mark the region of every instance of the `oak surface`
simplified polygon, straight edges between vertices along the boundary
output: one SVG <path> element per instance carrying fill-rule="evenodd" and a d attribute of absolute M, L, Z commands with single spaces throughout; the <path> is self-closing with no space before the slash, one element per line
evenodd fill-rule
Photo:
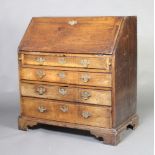
<path fill-rule="evenodd" d="M 53 70 L 38 68 L 32 68 L 23 67 L 20 71 L 21 79 L 26 80 L 43 81 L 52 82 L 63 83 L 79 85 L 97 86 L 102 87 L 111 87 L 111 74 L 107 73 L 106 74 L 100 73 L 81 72 L 73 71 L 68 71 L 61 69 L 63 70 Z M 43 74 L 43 75 L 40 79 L 40 76 L 38 76 L 38 72 L 44 73 Z M 83 80 L 86 76 L 86 82 Z M 61 76 L 62 74 L 62 78 Z"/>
<path fill-rule="evenodd" d="M 34 97 L 52 99 L 66 101 L 71 101 L 85 103 L 95 104 L 100 105 L 104 105 L 111 106 L 111 91 L 107 91 L 94 89 L 85 89 L 73 87 L 71 88 L 67 86 L 58 86 L 56 85 L 52 86 L 40 84 L 21 83 L 21 95 L 24 96 Z"/>
<path fill-rule="evenodd" d="M 51 66 L 58 67 L 56 66 L 62 67 L 66 67 L 83 68 L 92 68 L 101 69 L 105 71 L 106 72 L 110 72 L 111 70 L 111 56 L 103 55 L 105 56 L 94 56 L 88 57 L 88 55 L 86 55 L 62 54 L 64 55 L 60 54 L 55 55 L 49 54 L 50 55 L 45 54 L 41 53 L 43 54 L 24 54 L 22 61 L 22 64 L 25 65 L 36 65 L 47 66 Z"/>
<path fill-rule="evenodd" d="M 22 115 L 31 117 L 43 119 L 48 120 L 52 120 L 61 121 L 80 124 L 84 124 L 94 126 L 109 128 L 111 127 L 111 108 L 109 107 L 102 107 L 90 106 L 82 104 L 78 104 L 65 102 L 56 101 L 41 99 L 30 98 L 26 97 L 22 97 Z M 90 114 L 90 116 L 85 118 L 82 114 L 84 112 L 89 112 Z M 42 107 L 46 109 L 46 111 L 45 112 L 41 112 L 37 109 L 40 107 Z M 67 108 L 67 111 L 62 111 L 61 108 Z"/>
<path fill-rule="evenodd" d="M 50 52 L 55 53 L 53 52 L 68 53 L 96 53 L 111 54 L 114 46 L 115 40 L 119 31 L 119 27 L 123 19 L 124 18 L 118 17 L 97 17 L 92 19 L 90 18 L 78 18 L 73 17 L 69 18 L 33 18 L 20 44 L 19 49 L 19 50 L 30 51 L 37 51 Z M 74 22 L 78 24 L 71 25 L 68 23 L 71 21 L 76 21 Z"/>
<path fill-rule="evenodd" d="M 114 110 L 113 117 L 114 121 L 113 122 L 113 126 L 116 127 L 122 123 L 126 120 L 131 116 L 136 113 L 137 97 L 137 43 L 136 45 L 137 39 L 137 30 L 136 25 L 137 27 L 137 21 L 136 17 L 128 17 L 124 22 L 118 44 L 116 48 L 115 55 L 115 64 L 114 75 L 116 75 L 112 78 L 116 81 L 115 82 L 113 86 L 115 88 L 113 108 Z"/>
<path fill-rule="evenodd" d="M 29 127 L 33 127 L 39 123 L 79 129 L 87 130 L 98 138 L 102 138 L 105 144 L 117 145 L 121 141 L 120 135 L 128 128 L 135 129 L 138 124 L 138 117 L 136 113 L 137 97 L 137 18 L 133 16 L 121 17 L 116 17 L 64 17 L 54 18 L 46 17 L 32 18 L 18 49 L 19 73 L 20 83 L 20 115 L 18 121 L 19 129 L 25 130 Z"/>

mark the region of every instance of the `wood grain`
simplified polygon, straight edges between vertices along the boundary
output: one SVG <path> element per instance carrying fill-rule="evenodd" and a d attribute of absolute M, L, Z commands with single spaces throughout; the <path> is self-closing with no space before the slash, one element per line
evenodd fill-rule
<path fill-rule="evenodd" d="M 40 84 L 39 84 L 21 83 L 21 95 L 24 96 L 34 97 L 51 99 L 69 101 L 73 101 L 77 102 L 95 104 L 100 105 L 104 105 L 111 106 L 111 91 L 98 90 L 94 89 L 86 89 L 71 87 L 73 88 L 68 87 L 67 85 L 62 87 L 56 85 L 52 86 Z M 89 95 L 87 99 L 85 99 L 82 95 L 84 92 L 88 92 L 90 94 L 90 98 Z M 46 90 L 43 93 L 39 94 L 40 93 L 36 90 L 40 89 L 38 88 Z M 61 93 L 61 90 L 64 91 L 64 94 Z"/>
<path fill-rule="evenodd" d="M 54 82 L 61 83 L 71 84 L 82 85 L 94 86 L 105 87 L 111 87 L 111 74 L 96 73 L 80 72 L 72 71 L 56 70 L 38 69 L 31 68 L 27 68 L 24 67 L 23 69 L 22 67 L 20 71 L 21 79 L 29 80 L 40 81 Z M 40 71 L 44 73 L 46 75 L 41 78 L 38 77 L 37 74 L 38 71 Z M 88 76 L 89 80 L 88 82 L 84 82 L 82 79 L 83 76 Z M 64 76 L 64 78 L 62 78 L 58 75 L 63 74 Z"/>
<path fill-rule="evenodd" d="M 82 18 L 44 18 L 46 19 L 40 18 L 33 18 L 20 44 L 19 49 L 19 50 L 34 51 L 58 52 L 63 53 L 99 53 L 110 54 L 112 53 L 112 49 L 114 45 L 115 39 L 119 30 L 119 27 L 121 23 L 123 18 L 119 17 L 103 17 L 91 19 L 89 18 L 84 18 L 80 17 Z M 77 24 L 73 26 L 67 23 L 72 20 L 77 21 Z"/>
<path fill-rule="evenodd" d="M 122 139 L 121 137 L 125 138 L 124 137 L 124 131 L 128 129 L 128 127 L 131 127 L 131 129 L 135 129 L 137 127 L 138 123 L 138 117 L 137 115 L 133 115 L 127 120 L 119 126 L 117 127 L 119 128 L 111 128 L 113 129 L 108 128 L 98 127 L 87 125 L 71 123 L 56 121 L 47 120 L 43 119 L 36 118 L 24 116 L 19 116 L 18 122 L 19 126 L 19 129 L 24 130 L 28 130 L 29 125 L 30 126 L 34 126 L 39 123 L 43 124 L 54 125 L 59 127 L 63 127 L 75 129 L 87 130 L 88 131 L 97 138 L 102 138 L 104 144 L 113 145 L 117 145 Z"/>
<path fill-rule="evenodd" d="M 113 108 L 113 127 L 116 127 L 126 120 L 131 116 L 136 113 L 137 95 L 137 44 L 136 46 L 137 38 L 137 32 L 136 28 L 137 24 L 137 20 L 136 17 L 127 17 L 124 22 L 124 24 L 122 28 L 118 44 L 116 47 L 115 56 L 115 63 L 113 72 L 114 71 L 115 72 L 113 78 L 115 81 L 113 84 L 114 90 L 115 91 L 113 97 L 114 97 Z"/>
<path fill-rule="evenodd" d="M 97 126 L 101 127 L 110 128 L 112 127 L 111 114 L 111 108 L 109 107 L 94 107 L 86 105 L 87 106 L 80 105 L 78 109 L 78 122 L 81 124 L 89 125 L 93 126 Z M 86 112 L 90 113 L 90 117 L 86 118 L 85 119 L 82 115 L 83 112 L 88 113 Z"/>
<path fill-rule="evenodd" d="M 102 138 L 105 144 L 117 145 L 120 141 L 121 135 L 127 128 L 136 128 L 138 124 L 138 116 L 136 115 L 137 95 L 137 18 L 132 15 L 127 17 L 58 17 L 52 18 L 48 17 L 32 18 L 31 22 L 19 46 L 18 50 L 20 89 L 20 116 L 18 120 L 19 129 L 26 130 L 30 126 L 34 126 L 39 123 L 55 125 L 65 127 L 87 130 L 98 138 Z"/>
<path fill-rule="evenodd" d="M 104 56 L 92 57 L 88 57 L 83 55 L 77 56 L 73 54 L 72 55 L 68 55 L 66 54 L 62 56 L 60 54 L 56 56 L 52 55 L 46 55 L 42 53 L 41 55 L 31 54 L 24 54 L 23 61 L 22 59 L 23 63 L 21 64 L 26 65 L 34 65 L 51 66 L 67 67 L 82 68 L 95 68 L 105 70 L 106 72 L 110 72 L 111 68 L 111 57 L 109 56 Z"/>
<path fill-rule="evenodd" d="M 111 112 L 110 107 L 101 107 L 89 106 L 82 104 L 79 105 L 79 104 L 64 102 L 49 100 L 41 99 L 37 99 L 33 98 L 23 97 L 22 100 L 22 115 L 31 117 L 43 119 L 48 120 L 54 120 L 67 122 L 80 124 L 84 124 L 89 125 L 102 127 L 109 128 L 111 127 Z M 90 112 L 91 114 L 92 115 L 88 118 L 83 118 L 82 116 L 82 112 Z M 39 106 L 42 106 L 47 109 L 45 112 L 39 112 L 38 109 Z M 66 106 L 68 109 L 68 111 L 66 112 L 62 112 L 61 109 L 62 106 Z"/>

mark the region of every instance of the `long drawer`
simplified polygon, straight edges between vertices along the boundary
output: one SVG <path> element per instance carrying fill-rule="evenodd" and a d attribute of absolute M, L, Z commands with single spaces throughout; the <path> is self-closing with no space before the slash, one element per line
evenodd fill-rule
<path fill-rule="evenodd" d="M 95 73 L 74 71 L 60 70 L 55 70 L 36 68 L 30 68 L 24 67 L 20 69 L 20 71 L 21 79 L 26 80 L 42 81 L 60 83 L 72 84 L 81 85 L 95 86 L 102 87 L 111 87 L 111 74 L 109 73 Z"/>
<path fill-rule="evenodd" d="M 89 106 L 87 105 L 64 102 L 50 100 L 40 99 L 30 98 L 26 97 L 22 97 L 22 115 L 30 117 L 39 118 L 37 119 L 53 120 L 67 122 L 79 124 L 83 124 L 93 126 L 103 127 L 107 128 L 111 128 L 111 107 L 99 106 L 101 107 L 93 106 Z"/>
<path fill-rule="evenodd" d="M 71 54 L 49 54 L 51 55 L 43 54 L 23 54 L 22 63 L 24 65 L 34 65 L 51 66 L 67 67 L 88 68 L 92 68 L 101 69 L 105 71 L 106 72 L 110 72 L 111 70 L 111 56 L 102 55 L 102 56 L 85 55 Z"/>
<path fill-rule="evenodd" d="M 111 106 L 111 91 L 107 90 L 88 89 L 73 87 L 69 86 L 65 86 L 47 85 L 39 83 L 37 84 L 21 82 L 21 95 L 24 96 L 34 97 L 43 98 L 60 100 L 67 101 L 72 101 L 86 103 L 94 104 Z"/>

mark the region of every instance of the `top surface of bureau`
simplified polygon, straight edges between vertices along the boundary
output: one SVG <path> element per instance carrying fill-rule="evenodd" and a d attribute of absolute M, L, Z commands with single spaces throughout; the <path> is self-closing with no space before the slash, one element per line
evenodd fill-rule
<path fill-rule="evenodd" d="M 68 53 L 91 54 L 112 54 L 115 46 L 116 40 L 117 39 L 122 22 L 124 19 L 124 17 L 71 17 L 67 18 L 63 17 L 55 18 L 43 17 L 45 18 L 32 18 L 31 22 L 21 42 L 19 47 L 19 51 L 27 51 L 27 52 L 31 51 L 35 52 Z"/>

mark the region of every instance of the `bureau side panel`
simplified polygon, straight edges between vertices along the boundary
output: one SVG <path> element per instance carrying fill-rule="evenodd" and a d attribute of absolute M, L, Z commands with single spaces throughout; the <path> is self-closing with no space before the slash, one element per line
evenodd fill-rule
<path fill-rule="evenodd" d="M 136 17 L 127 17 L 124 22 L 121 33 L 115 52 L 115 63 L 114 72 L 115 70 L 114 77 L 114 95 L 113 114 L 113 127 L 117 127 L 124 122 L 131 116 L 136 113 L 137 95 L 137 21 Z"/>

